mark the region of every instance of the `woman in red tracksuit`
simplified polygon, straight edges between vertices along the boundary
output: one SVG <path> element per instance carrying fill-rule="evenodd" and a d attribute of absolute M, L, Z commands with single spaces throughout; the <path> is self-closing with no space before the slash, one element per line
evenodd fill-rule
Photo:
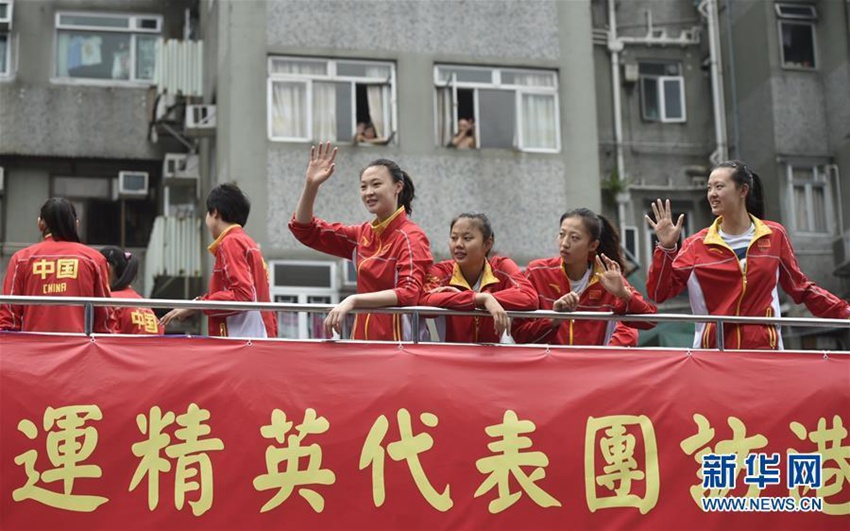
<path fill-rule="evenodd" d="M 109 267 L 110 289 L 112 298 L 137 299 L 143 298 L 132 288 L 131 284 L 137 276 L 139 265 L 138 259 L 131 253 L 115 246 L 108 246 L 101 249 L 101 253 L 106 259 Z M 116 319 L 115 333 L 124 334 L 157 335 L 164 335 L 164 328 L 150 308 L 134 307 L 114 307 Z"/>
<path fill-rule="evenodd" d="M 41 206 L 38 227 L 43 236 L 43 241 L 16 252 L 10 260 L 3 287 L 3 295 L 74 297 L 110 297 L 108 268 L 106 260 L 100 253 L 82 244 L 77 233 L 77 218 L 75 209 L 72 203 L 62 198 L 50 198 Z M 0 306 L 0 330 L 51 332 L 85 332 L 84 308 L 79 306 L 13 305 L 4 304 Z M 111 307 L 94 306 L 92 328 L 94 332 L 112 333 L 114 325 L 114 316 Z"/>
<path fill-rule="evenodd" d="M 681 249 L 677 248 L 683 222 L 683 215 L 673 222 L 670 201 L 663 202 L 659 199 L 652 205 L 655 218 L 645 217 L 659 239 L 647 277 L 647 295 L 659 303 L 677 295 L 687 287 L 693 314 L 780 317 L 778 285 L 798 304 L 803 303 L 817 317 L 844 319 L 850 317 L 850 304 L 814 284 L 800 270 L 788 235 L 781 224 L 763 220 L 764 208 L 760 177 L 741 161 L 728 161 L 715 166 L 709 177 L 707 196 L 712 212 L 717 218 L 711 226 L 685 239 Z M 731 325 L 724 326 L 724 347 L 735 349 L 783 349 L 779 327 L 772 325 Z M 695 329 L 694 348 L 713 348 L 717 346 L 716 325 L 700 323 Z"/>
<path fill-rule="evenodd" d="M 561 226 L 558 239 L 561 256 L 531 261 L 526 270 L 526 274 L 538 292 L 540 309 L 560 311 L 609 311 L 619 314 L 648 314 L 657 312 L 655 307 L 647 302 L 625 279 L 621 272 L 624 266 L 618 233 L 607 219 L 586 208 L 580 208 L 565 213 L 561 218 Z M 519 343 L 543 343 L 563 345 L 587 345 L 636 346 L 639 332 L 633 327 L 652 328 L 652 323 L 627 323 L 612 321 L 569 320 L 540 319 L 536 320 L 516 319 L 512 330 L 514 339 Z"/>
<path fill-rule="evenodd" d="M 428 240 L 423 231 L 406 216 L 411 213 L 414 188 L 412 180 L 396 163 L 385 159 L 374 160 L 360 174 L 360 192 L 363 203 L 375 219 L 359 225 L 344 225 L 340 223 L 329 223 L 313 216 L 313 207 L 319 188 L 334 173 L 336 150 L 329 143 L 311 149 L 310 162 L 307 169 L 305 186 L 289 226 L 294 236 L 305 245 L 317 250 L 354 261 L 357 269 L 357 294 L 347 297 L 330 312 L 325 320 L 325 333 L 330 337 L 334 331 L 340 332 L 346 316 L 352 309 L 413 305 L 418 304 L 427 271 L 433 262 Z M 414 337 L 406 319 L 399 315 L 381 314 L 357 314 L 350 338 L 365 340 L 405 340 Z"/>
<path fill-rule="evenodd" d="M 505 310 L 537 310 L 537 293 L 516 264 L 509 257 L 488 257 L 494 242 L 494 234 L 489 220 L 486 215 L 478 213 L 463 213 L 451 222 L 449 249 L 453 259 L 434 264 L 429 271 L 426 290 L 419 302 L 424 305 L 441 307 L 459 310 L 486 309 L 493 317 L 465 316 L 450 316 L 438 319 L 438 328 L 442 328 L 441 339 L 448 342 L 477 343 L 498 343 L 510 323 Z"/>

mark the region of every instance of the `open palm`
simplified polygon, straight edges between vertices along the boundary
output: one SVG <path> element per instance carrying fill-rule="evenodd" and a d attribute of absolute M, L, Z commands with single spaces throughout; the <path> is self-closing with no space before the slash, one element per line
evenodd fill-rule
<path fill-rule="evenodd" d="M 337 148 L 332 148 L 330 141 L 325 144 L 319 144 L 318 147 L 311 147 L 310 158 L 306 173 L 307 182 L 312 185 L 317 186 L 328 180 L 335 170 L 335 159 L 337 152 Z"/>
<path fill-rule="evenodd" d="M 655 219 L 654 221 L 648 214 L 645 218 L 655 233 L 661 245 L 667 248 L 675 247 L 679 240 L 684 220 L 684 214 L 680 214 L 675 224 L 672 219 L 673 215 L 670 200 L 668 199 L 664 202 L 658 199 L 651 204 Z"/>

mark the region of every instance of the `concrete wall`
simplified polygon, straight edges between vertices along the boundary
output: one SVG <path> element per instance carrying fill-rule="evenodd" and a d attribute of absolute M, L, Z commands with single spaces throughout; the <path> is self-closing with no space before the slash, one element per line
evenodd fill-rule
<path fill-rule="evenodd" d="M 328 258 L 306 249 L 291 236 L 286 226 L 300 194 L 309 150 L 308 144 L 267 141 L 267 56 L 278 54 L 394 61 L 397 75 L 398 117 L 397 144 L 379 147 L 340 146 L 337 174 L 322 189 L 315 212 L 329 220 L 355 223 L 369 218 L 359 199 L 357 180 L 361 168 L 377 157 L 396 159 L 413 177 L 417 192 L 413 217 L 427 232 L 437 255 L 445 255 L 449 219 L 461 211 L 482 210 L 491 215 L 497 232 L 497 248 L 521 261 L 554 253 L 558 219 L 563 210 L 578 206 L 600 207 L 593 75 L 569 75 L 573 72 L 593 73 L 588 1 L 510 1 L 368 2 L 315 1 L 243 2 L 217 2 L 217 39 L 221 44 L 217 57 L 219 135 L 216 142 L 217 181 L 236 180 L 252 196 L 253 208 L 248 227 L 270 258 Z M 436 146 L 433 71 L 436 63 L 542 68 L 559 70 L 561 154 L 534 154 L 494 149 L 458 151 Z"/>

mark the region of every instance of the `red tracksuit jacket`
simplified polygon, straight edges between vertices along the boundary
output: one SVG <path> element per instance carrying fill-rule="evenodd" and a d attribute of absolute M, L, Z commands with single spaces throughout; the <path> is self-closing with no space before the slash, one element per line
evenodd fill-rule
<path fill-rule="evenodd" d="M 164 335 L 164 329 L 154 313 L 150 308 L 123 307 L 114 307 L 116 319 L 115 333 L 124 334 L 159 335 Z M 112 292 L 112 298 L 142 299 L 142 297 L 129 286 L 124 289 Z"/>
<path fill-rule="evenodd" d="M 208 248 L 216 258 L 209 285 L 209 292 L 201 297 L 202 300 L 219 301 L 270 302 L 269 276 L 267 267 L 259 248 L 252 238 L 247 235 L 241 226 L 234 224 L 224 230 Z M 211 336 L 256 337 L 277 337 L 277 319 L 274 311 L 235 311 L 203 310 L 208 317 L 209 331 Z"/>
<path fill-rule="evenodd" d="M 516 318 L 512 330 L 513 338 L 519 343 L 543 343 L 563 345 L 587 345 L 636 346 L 638 342 L 638 332 L 633 326 L 644 328 L 653 328 L 653 323 L 633 322 L 630 327 L 622 322 L 607 321 L 567 320 L 556 331 L 552 329 L 552 319 L 525 320 Z M 587 286 L 579 298 L 579 304 L 575 311 L 609 311 L 619 314 L 650 314 L 656 312 L 656 308 L 645 300 L 627 281 L 626 285 L 632 294 L 630 301 L 625 302 L 608 292 L 598 281 L 596 274 L 600 271 L 595 265 Z M 539 293 L 539 309 L 551 310 L 556 300 L 571 291 L 569 280 L 561 257 L 533 260 L 526 269 L 526 275 Z"/>
<path fill-rule="evenodd" d="M 677 295 L 687 287 L 693 314 L 757 316 L 780 317 L 777 283 L 798 304 L 803 303 L 817 317 L 844 319 L 850 317 L 850 305 L 810 281 L 800 270 L 790 241 L 784 227 L 774 222 L 761 220 L 751 216 L 755 227 L 755 233 L 747 251 L 745 268 L 743 268 L 734 252 L 722 239 L 718 231 L 723 217 L 718 217 L 711 226 L 686 239 L 680 251 L 656 248 L 647 278 L 647 295 L 659 303 Z M 770 325 L 730 325 L 724 325 L 724 344 L 727 349 L 782 349 L 782 343 L 778 328 Z M 716 325 L 698 323 L 693 346 L 699 348 L 716 348 Z"/>
<path fill-rule="evenodd" d="M 110 297 L 108 267 L 105 257 L 99 252 L 79 243 L 64 241 L 55 241 L 49 234 L 43 241 L 16 252 L 10 260 L 3 287 L 3 294 L 10 295 L 71 297 Z M 83 306 L 61 306 L 9 305 L 0 305 L 0 329 L 7 330 L 50 332 L 84 332 L 86 327 Z M 113 309 L 107 307 L 94 307 L 93 332 L 112 333 L 115 325 Z"/>
<path fill-rule="evenodd" d="M 367 293 L 390 289 L 396 292 L 399 306 L 409 306 L 418 304 L 425 281 L 426 272 L 433 262 L 428 239 L 420 227 L 407 218 L 404 208 L 400 207 L 392 216 L 382 222 L 367 222 L 360 225 L 344 225 L 340 223 L 331 223 L 315 218 L 308 224 L 299 224 L 292 218 L 289 227 L 294 236 L 302 243 L 316 250 L 354 261 L 357 269 L 357 293 Z M 351 338 L 361 340 L 408 340 L 412 338 L 408 319 L 398 315 L 380 314 L 357 314 L 355 320 Z"/>
<path fill-rule="evenodd" d="M 537 309 L 537 292 L 512 259 L 506 257 L 494 256 L 485 261 L 483 273 L 478 291 L 492 294 L 505 310 L 528 311 Z M 426 291 L 420 300 L 420 304 L 459 310 L 471 310 L 475 308 L 474 299 L 475 293 L 464 278 L 458 265 L 451 259 L 433 265 L 428 274 Z M 446 316 L 445 321 L 445 341 L 468 343 L 472 342 L 497 343 L 502 339 L 495 334 L 492 317 L 466 316 Z M 460 292 L 449 292 L 429 293 L 429 291 L 443 286 L 450 286 L 460 289 Z"/>

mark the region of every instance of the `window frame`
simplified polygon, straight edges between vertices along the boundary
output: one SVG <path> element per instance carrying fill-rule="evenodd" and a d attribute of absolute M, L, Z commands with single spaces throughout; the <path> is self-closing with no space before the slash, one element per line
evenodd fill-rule
<path fill-rule="evenodd" d="M 774 4 L 777 21 L 777 40 L 780 53 L 780 67 L 787 70 L 810 71 L 817 70 L 819 66 L 818 48 L 817 41 L 817 28 L 818 16 L 816 8 L 813 4 L 803 4 L 778 3 Z M 783 25 L 807 26 L 811 28 L 812 47 L 813 55 L 813 63 L 811 67 L 791 65 L 787 64 L 785 57 L 785 53 L 783 41 Z M 784 12 L 784 8 L 801 9 L 805 9 L 809 14 Z"/>
<path fill-rule="evenodd" d="M 383 113 L 391 119 L 384 137 L 392 135 L 392 139 L 388 144 L 396 144 L 397 123 L 397 75 L 395 62 L 370 59 L 344 58 L 327 58 L 311 56 L 269 55 L 267 59 L 267 136 L 269 141 L 278 142 L 301 142 L 308 143 L 325 139 L 313 139 L 313 83 L 317 81 L 336 83 L 345 82 L 351 84 L 351 106 L 353 130 L 350 135 L 352 140 L 340 140 L 338 131 L 336 143 L 353 143 L 357 124 L 356 85 L 379 85 L 385 88 Z M 275 82 L 300 83 L 304 85 L 306 94 L 306 121 L 306 137 L 274 136 L 273 131 L 273 89 Z M 277 73 L 272 71 L 275 60 L 293 60 L 326 64 L 326 74 Z M 362 77 L 341 75 L 337 74 L 339 64 L 353 63 L 389 67 L 390 75 L 385 79 Z"/>
<path fill-rule="evenodd" d="M 135 86 L 153 85 L 155 81 L 155 74 L 149 79 L 137 78 L 137 55 L 138 49 L 137 36 L 155 36 L 162 40 L 163 22 L 163 16 L 155 14 L 135 13 L 114 13 L 99 11 L 75 11 L 56 11 L 54 18 L 54 33 L 52 79 L 67 83 L 94 84 L 116 86 L 128 85 Z M 59 37 L 62 32 L 99 32 L 129 34 L 130 38 L 129 59 L 130 57 L 129 71 L 130 77 L 126 79 L 117 79 L 90 77 L 75 77 L 68 75 L 60 75 L 58 71 L 59 65 Z M 117 27 L 67 24 L 62 22 L 62 16 L 74 16 L 115 20 L 120 19 L 127 19 L 127 28 Z M 144 19 L 154 20 L 157 28 L 143 28 L 139 22 Z"/>
<path fill-rule="evenodd" d="M 836 176 L 830 172 L 828 164 L 786 164 L 787 203 L 789 207 L 790 220 L 788 224 L 795 235 L 816 236 L 820 237 L 833 235 L 837 233 L 836 215 L 840 216 L 840 204 L 836 204 L 832 181 L 836 180 Z M 795 192 L 798 187 L 803 187 L 805 196 L 807 225 L 806 229 L 816 227 L 816 209 L 813 200 L 812 189 L 816 187 L 823 189 L 823 198 L 824 206 L 823 219 L 825 231 L 804 230 L 797 226 L 797 205 L 795 199 Z M 795 179 L 794 170 L 811 170 L 811 179 Z"/>
<path fill-rule="evenodd" d="M 296 260 L 272 260 L 268 262 L 270 286 L 270 297 L 272 302 L 276 302 L 276 297 L 292 297 L 300 304 L 308 304 L 311 297 L 325 297 L 330 299 L 329 304 L 339 304 L 340 298 L 338 276 L 338 264 L 334 262 L 324 261 Z M 313 286 L 309 287 L 297 286 L 288 286 L 282 283 L 278 285 L 275 276 L 276 265 L 291 265 L 327 268 L 331 286 L 325 287 Z M 278 314 L 296 313 L 298 325 L 298 336 L 290 339 L 296 340 L 325 339 L 310 337 L 310 317 L 319 314 L 300 312 L 278 312 Z M 280 326 L 280 314 L 276 317 Z M 279 335 L 283 332 L 279 325 Z"/>
<path fill-rule="evenodd" d="M 473 90 L 473 101 L 475 120 L 476 147 L 472 151 L 480 150 L 481 127 L 483 122 L 480 112 L 478 91 L 482 89 L 490 90 L 513 91 L 515 108 L 514 132 L 515 140 L 512 149 L 532 153 L 560 153 L 562 148 L 561 139 L 559 85 L 558 71 L 553 69 L 536 69 L 499 66 L 486 66 L 448 63 L 435 63 L 433 69 L 435 119 L 434 123 L 435 139 L 439 139 L 440 134 L 437 117 L 439 113 L 438 90 L 452 87 L 452 133 L 457 134 L 458 111 L 457 96 L 458 89 Z M 522 98 L 524 94 L 553 96 L 554 104 L 555 140 L 556 148 L 525 147 L 522 128 Z M 502 76 L 504 72 L 532 74 L 536 75 L 547 74 L 552 76 L 553 86 L 520 85 L 502 82 Z M 446 69 L 459 68 L 471 71 L 490 71 L 490 82 L 468 81 L 458 81 L 455 72 L 446 80 L 440 78 L 440 68 Z M 502 148 L 488 147 L 482 149 L 508 149 Z"/>
<path fill-rule="evenodd" d="M 677 75 L 660 75 L 639 73 L 641 119 L 646 122 L 659 123 L 687 123 L 687 105 L 686 94 L 681 62 L 677 61 L 649 60 L 638 60 L 638 67 L 640 71 L 640 64 L 650 64 L 665 65 L 676 64 L 680 73 Z M 668 117 L 666 95 L 664 88 L 665 82 L 674 81 L 678 83 L 681 102 L 682 116 L 679 118 L 672 118 Z M 647 115 L 646 104 L 646 96 L 643 88 L 644 84 L 644 80 L 652 80 L 656 86 L 656 92 L 658 100 L 656 103 L 659 110 L 659 117 L 655 119 Z"/>

